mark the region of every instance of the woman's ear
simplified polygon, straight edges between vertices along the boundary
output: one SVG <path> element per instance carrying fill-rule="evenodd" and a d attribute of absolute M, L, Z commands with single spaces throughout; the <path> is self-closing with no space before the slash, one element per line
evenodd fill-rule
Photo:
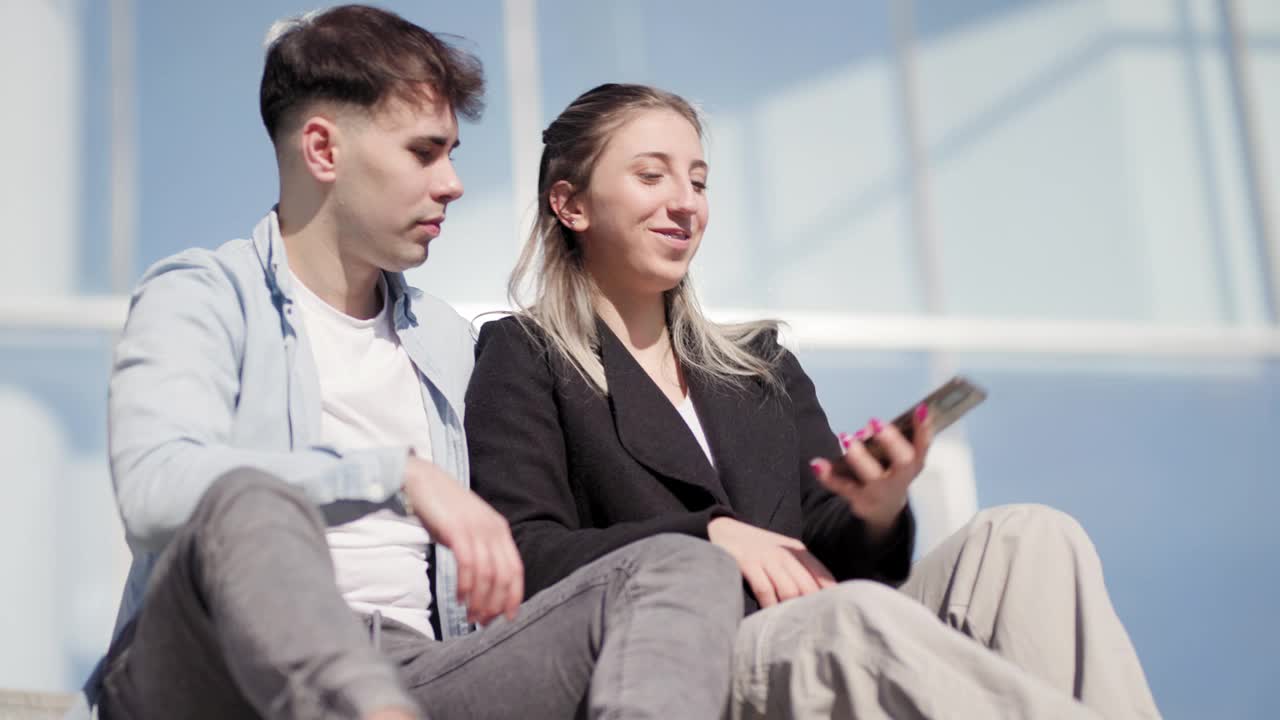
<path fill-rule="evenodd" d="M 559 220 L 562 225 L 576 232 L 584 232 L 589 225 L 589 219 L 573 185 L 564 179 L 553 184 L 549 193 L 549 200 L 552 211 Z"/>

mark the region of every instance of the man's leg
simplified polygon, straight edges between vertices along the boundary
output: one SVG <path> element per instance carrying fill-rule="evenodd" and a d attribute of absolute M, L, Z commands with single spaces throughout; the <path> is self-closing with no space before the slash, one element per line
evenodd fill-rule
<path fill-rule="evenodd" d="M 862 580 L 846 582 L 811 595 L 791 600 L 752 615 L 741 624 L 735 652 L 735 666 L 728 717 L 735 719 L 782 718 L 853 720 L 940 718 L 1097 718 L 1087 707 L 943 624 L 921 604 L 883 584 Z"/>
<path fill-rule="evenodd" d="M 152 718 L 356 718 L 381 707 L 415 708 L 389 663 L 372 649 L 363 627 L 337 592 L 322 522 L 316 509 L 300 492 L 285 483 L 255 470 L 237 470 L 220 479 L 206 492 L 190 520 L 161 555 L 151 579 L 141 613 L 109 653 L 102 700 L 105 715 L 113 720 Z"/>
<path fill-rule="evenodd" d="M 1023 505 L 992 508 L 979 513 L 971 522 L 918 562 L 901 590 L 954 627 L 1060 691 L 1077 698 L 1106 717 L 1149 718 L 1160 717 L 1135 650 L 1112 605 L 1104 583 L 1100 559 L 1084 530 L 1068 515 L 1044 506 Z"/>
<path fill-rule="evenodd" d="M 438 644 L 392 622 L 384 626 L 383 650 L 400 665 L 403 678 L 425 712 L 433 717 L 504 718 L 651 718 L 703 720 L 720 717 L 728 691 L 731 650 L 742 613 L 742 585 L 736 564 L 726 553 L 706 541 L 678 535 L 660 535 L 630 544 L 586 566 L 522 604 L 516 621 L 501 620 L 462 638 Z"/>

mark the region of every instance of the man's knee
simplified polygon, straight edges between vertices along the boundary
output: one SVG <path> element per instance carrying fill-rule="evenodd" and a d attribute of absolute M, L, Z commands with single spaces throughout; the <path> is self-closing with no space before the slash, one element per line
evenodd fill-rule
<path fill-rule="evenodd" d="M 637 541 L 627 548 L 628 562 L 635 575 L 647 583 L 659 578 L 662 584 L 677 586 L 684 592 L 695 593 L 700 597 L 726 607 L 737 606 L 739 618 L 741 614 L 742 592 L 741 576 L 736 563 L 727 552 L 706 540 L 679 534 L 665 533 Z"/>
<path fill-rule="evenodd" d="M 204 531 L 217 530 L 253 523 L 253 518 L 259 517 L 283 524 L 291 516 L 311 525 L 317 524 L 316 509 L 298 489 L 270 474 L 253 468 L 236 468 L 220 476 L 203 494 L 191 519 L 191 524 Z"/>
<path fill-rule="evenodd" d="M 708 541 L 695 537 L 673 533 L 664 533 L 637 541 L 633 546 L 637 559 L 644 564 L 670 566 L 697 571 L 698 574 L 737 582 L 739 572 L 735 561 L 726 551 Z"/>

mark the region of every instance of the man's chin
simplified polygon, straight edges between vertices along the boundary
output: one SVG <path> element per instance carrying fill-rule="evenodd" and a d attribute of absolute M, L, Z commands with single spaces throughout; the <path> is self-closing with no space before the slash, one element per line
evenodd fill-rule
<path fill-rule="evenodd" d="M 429 255 L 429 250 L 425 244 L 415 248 L 416 251 L 407 252 L 393 259 L 387 265 L 384 269 L 390 272 L 404 272 L 419 267 L 425 263 Z"/>

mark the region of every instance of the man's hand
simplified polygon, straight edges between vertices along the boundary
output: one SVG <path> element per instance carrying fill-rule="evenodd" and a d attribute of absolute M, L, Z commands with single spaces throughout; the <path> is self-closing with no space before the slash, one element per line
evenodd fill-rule
<path fill-rule="evenodd" d="M 849 504 L 852 512 L 866 523 L 869 538 L 874 544 L 886 536 L 907 504 L 909 486 L 921 472 L 932 437 L 932 428 L 927 416 L 927 406 L 922 405 L 915 411 L 913 441 L 907 440 L 894 424 L 883 424 L 874 418 L 867 426 L 852 436 L 841 435 L 841 443 L 845 450 L 845 458 L 857 477 L 851 477 L 834 472 L 830 462 L 820 457 L 810 462 L 817 479 L 831 492 L 844 498 Z M 882 466 L 863 443 L 873 437 L 889 460 L 888 467 Z"/>
<path fill-rule="evenodd" d="M 823 564 L 808 552 L 802 542 L 796 539 L 756 527 L 728 517 L 719 517 L 712 520 L 707 527 L 710 541 L 724 549 L 737 561 L 741 572 L 762 608 L 766 608 L 789 599 L 806 595 L 836 584 L 835 579 Z"/>
<path fill-rule="evenodd" d="M 410 455 L 406 464 L 403 490 L 413 511 L 434 540 L 450 549 L 458 560 L 458 600 L 467 605 L 469 621 L 485 625 L 501 615 L 513 620 L 523 597 L 524 570 L 507 521 L 471 490 L 462 486 L 433 463 Z"/>

